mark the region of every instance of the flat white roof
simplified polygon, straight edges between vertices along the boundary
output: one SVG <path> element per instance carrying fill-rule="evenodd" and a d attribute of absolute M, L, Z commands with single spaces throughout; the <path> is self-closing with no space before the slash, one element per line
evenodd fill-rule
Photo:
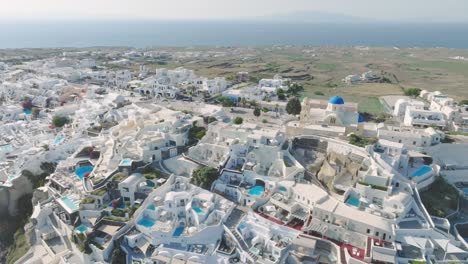
<path fill-rule="evenodd" d="M 142 175 L 139 173 L 135 173 L 127 177 L 123 182 L 122 180 L 121 184 L 128 185 L 136 185 L 138 181 L 142 178 Z"/>
<path fill-rule="evenodd" d="M 98 230 L 103 232 L 107 234 L 113 236 L 111 235 L 115 234 L 120 227 L 121 226 L 116 226 L 104 224 L 105 225 L 101 225 L 98 229 Z"/>

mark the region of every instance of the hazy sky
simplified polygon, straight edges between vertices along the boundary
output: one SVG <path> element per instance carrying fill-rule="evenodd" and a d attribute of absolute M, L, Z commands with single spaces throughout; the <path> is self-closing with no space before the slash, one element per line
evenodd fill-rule
<path fill-rule="evenodd" d="M 46 19 L 50 20 L 61 19 L 147 19 L 231 19 L 260 17 L 302 11 L 315 11 L 348 15 L 366 18 L 379 19 L 388 21 L 439 22 L 468 22 L 468 0 L 0 0 L 0 20 L 9 21 Z"/>

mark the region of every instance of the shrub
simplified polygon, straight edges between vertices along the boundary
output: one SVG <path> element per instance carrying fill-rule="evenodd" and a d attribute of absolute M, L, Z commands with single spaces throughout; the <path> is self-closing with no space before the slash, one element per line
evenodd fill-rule
<path fill-rule="evenodd" d="M 111 212 L 112 215 L 115 216 L 119 217 L 123 217 L 125 216 L 125 212 L 119 209 L 113 209 Z"/>
<path fill-rule="evenodd" d="M 157 175 L 153 174 L 144 174 L 144 177 L 149 180 L 152 180 L 157 178 Z"/>
<path fill-rule="evenodd" d="M 113 177 L 113 181 L 120 182 L 124 180 L 124 179 L 128 177 L 127 174 L 120 172 L 118 173 L 116 173 Z"/>
<path fill-rule="evenodd" d="M 320 91 L 315 91 L 314 94 L 320 96 L 324 96 L 324 93 Z"/>
<path fill-rule="evenodd" d="M 216 121 L 218 120 L 214 117 L 210 116 L 209 118 L 208 116 L 208 123 L 211 123 Z"/>
<path fill-rule="evenodd" d="M 286 98 L 285 93 L 283 89 L 279 88 L 277 91 L 277 95 L 279 100 L 285 100 Z"/>
<path fill-rule="evenodd" d="M 62 127 L 66 124 L 69 123 L 69 119 L 68 118 L 64 116 L 57 115 L 55 116 L 54 116 L 52 120 L 52 124 L 56 127 Z"/>
<path fill-rule="evenodd" d="M 304 90 L 303 86 L 299 84 L 295 83 L 294 83 L 290 85 L 289 86 L 288 93 L 294 95 L 296 95 L 300 92 Z"/>
<path fill-rule="evenodd" d="M 261 114 L 261 110 L 259 108 L 255 108 L 253 112 L 254 116 L 259 117 Z"/>
<path fill-rule="evenodd" d="M 435 177 L 435 181 L 430 185 L 428 189 L 420 193 L 421 199 L 427 210 L 429 214 L 439 217 L 446 217 L 450 213 L 456 210 L 458 205 L 459 195 L 459 191 L 455 187 L 445 180 L 442 176 L 437 176 L 439 177 Z"/>
<path fill-rule="evenodd" d="M 193 171 L 191 182 L 196 185 L 200 187 L 205 189 L 209 189 L 214 181 L 218 178 L 218 170 L 212 167 L 202 167 Z"/>
<path fill-rule="evenodd" d="M 81 200 L 81 204 L 93 204 L 95 201 L 95 199 L 91 197 L 87 197 Z"/>
<path fill-rule="evenodd" d="M 234 102 L 231 99 L 231 98 L 225 96 L 221 96 L 216 98 L 217 101 L 223 105 L 221 106 L 228 107 L 234 106 Z"/>
<path fill-rule="evenodd" d="M 237 125 L 239 125 L 243 123 L 243 118 L 241 117 L 236 117 L 235 119 L 234 117 L 233 123 Z"/>
<path fill-rule="evenodd" d="M 356 146 L 363 147 L 368 146 L 366 145 L 371 145 L 375 144 L 377 140 L 375 139 L 365 139 L 356 135 L 352 134 L 349 138 L 349 143 Z"/>
<path fill-rule="evenodd" d="M 206 129 L 203 127 L 194 126 L 190 128 L 188 134 L 188 144 L 191 145 L 196 143 L 196 142 L 204 137 L 206 133 Z"/>
<path fill-rule="evenodd" d="M 358 183 L 362 185 L 369 186 L 374 189 L 380 190 L 383 191 L 387 191 L 388 189 L 387 187 L 381 186 L 376 185 L 367 183 L 365 182 L 359 181 Z"/>
<path fill-rule="evenodd" d="M 421 89 L 417 88 L 408 88 L 404 90 L 404 94 L 407 96 L 411 96 L 416 97 L 420 95 Z"/>

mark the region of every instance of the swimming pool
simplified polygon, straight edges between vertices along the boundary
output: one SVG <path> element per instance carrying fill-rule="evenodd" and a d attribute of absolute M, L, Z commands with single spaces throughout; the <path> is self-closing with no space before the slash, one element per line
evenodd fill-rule
<path fill-rule="evenodd" d="M 82 166 L 84 167 L 80 167 L 75 170 L 75 174 L 81 179 L 82 179 L 86 176 L 93 171 L 93 167 L 91 166 Z"/>
<path fill-rule="evenodd" d="M 197 207 L 194 206 L 194 207 L 191 208 L 198 214 L 202 214 L 205 213 L 201 208 Z"/>
<path fill-rule="evenodd" d="M 152 227 L 155 223 L 153 220 L 146 218 L 141 218 L 138 222 L 138 223 L 136 224 L 141 225 L 148 228 Z"/>
<path fill-rule="evenodd" d="M 464 194 L 467 195 L 468 195 L 468 188 L 464 188 L 463 191 Z"/>
<path fill-rule="evenodd" d="M 32 114 L 32 110 L 23 110 L 24 114 L 29 115 L 31 115 Z"/>
<path fill-rule="evenodd" d="M 85 233 L 87 230 L 88 228 L 84 225 L 83 224 L 79 225 L 77 228 L 76 226 L 76 230 L 80 232 L 81 233 Z"/>
<path fill-rule="evenodd" d="M 174 237 L 180 237 L 180 236 L 183 232 L 185 228 L 186 227 L 180 226 L 176 228 L 173 234 Z"/>
<path fill-rule="evenodd" d="M 422 167 L 416 171 L 411 174 L 412 177 L 420 177 L 425 175 L 433 170 L 432 167 L 426 165 Z"/>
<path fill-rule="evenodd" d="M 359 203 L 360 204 L 359 198 L 352 196 L 348 196 L 348 197 L 345 202 L 347 204 L 355 207 L 359 207 Z"/>
<path fill-rule="evenodd" d="M 157 185 L 151 180 L 146 180 L 146 183 L 148 187 L 154 187 Z"/>
<path fill-rule="evenodd" d="M 59 144 L 64 140 L 63 136 L 60 135 L 56 136 L 56 137 L 53 142 L 54 145 L 58 145 Z"/>
<path fill-rule="evenodd" d="M 279 185 L 278 190 L 282 192 L 287 192 L 287 191 L 286 187 L 282 186 L 280 186 Z"/>
<path fill-rule="evenodd" d="M 120 166 L 131 166 L 132 164 L 132 160 L 130 159 L 124 159 L 120 162 Z"/>
<path fill-rule="evenodd" d="M 262 186 L 256 186 L 252 187 L 249 191 L 248 194 L 254 196 L 260 196 L 262 195 L 264 191 L 264 187 Z"/>
<path fill-rule="evenodd" d="M 68 207 L 69 210 L 73 212 L 73 211 L 77 211 L 79 208 L 77 204 L 67 196 L 64 196 L 60 198 L 66 207 Z"/>
<path fill-rule="evenodd" d="M 155 209 L 155 205 L 152 204 L 148 206 L 147 209 L 154 211 Z"/>
<path fill-rule="evenodd" d="M 10 152 L 14 150 L 13 146 L 10 144 L 4 144 L 6 145 L 1 145 L 0 147 L 0 151 L 3 152 Z"/>

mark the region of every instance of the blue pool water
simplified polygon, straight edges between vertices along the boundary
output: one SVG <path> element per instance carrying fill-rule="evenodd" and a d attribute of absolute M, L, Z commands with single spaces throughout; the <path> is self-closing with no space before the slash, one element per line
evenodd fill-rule
<path fill-rule="evenodd" d="M 29 115 L 31 115 L 32 114 L 32 110 L 23 110 L 24 114 Z"/>
<path fill-rule="evenodd" d="M 4 144 L 6 145 L 1 145 L 0 147 L 0 151 L 5 152 L 10 152 L 14 150 L 13 146 L 10 144 Z"/>
<path fill-rule="evenodd" d="M 123 159 L 120 164 L 120 166 L 131 166 L 132 162 L 132 160 L 130 159 Z"/>
<path fill-rule="evenodd" d="M 238 227 L 240 230 L 245 228 L 246 227 L 245 224 L 241 223 L 241 225 L 240 223 Z"/>
<path fill-rule="evenodd" d="M 277 189 L 282 192 L 287 192 L 287 191 L 286 187 L 282 186 L 281 186 Z"/>
<path fill-rule="evenodd" d="M 73 202 L 73 200 L 71 200 L 68 196 L 64 196 L 60 198 L 67 207 L 72 211 L 77 211 L 79 209 L 78 205 Z"/>
<path fill-rule="evenodd" d="M 195 207 L 195 206 L 191 208 L 198 214 L 203 214 L 204 212 L 201 208 L 197 207 Z"/>
<path fill-rule="evenodd" d="M 345 203 L 352 206 L 357 207 L 359 207 L 360 202 L 358 197 L 350 196 L 346 199 Z"/>
<path fill-rule="evenodd" d="M 154 211 L 155 209 L 155 205 L 152 204 L 148 206 L 147 209 Z"/>
<path fill-rule="evenodd" d="M 262 186 L 256 186 L 252 187 L 249 191 L 248 194 L 254 196 L 260 196 L 262 195 L 264 191 L 264 187 Z"/>
<path fill-rule="evenodd" d="M 468 188 L 464 188 L 463 191 L 464 194 L 467 195 L 468 195 Z"/>
<path fill-rule="evenodd" d="M 87 174 L 92 172 L 93 171 L 93 167 L 91 166 L 82 166 L 84 167 L 80 167 L 75 170 L 75 174 L 81 179 L 83 179 L 83 177 Z"/>
<path fill-rule="evenodd" d="M 422 167 L 421 168 L 414 172 L 413 172 L 411 176 L 414 177 L 418 177 L 423 176 L 432 171 L 433 169 L 429 166 L 426 165 Z"/>
<path fill-rule="evenodd" d="M 82 233 L 85 233 L 87 230 L 88 229 L 85 225 L 81 224 L 80 226 L 76 227 L 76 230 Z"/>
<path fill-rule="evenodd" d="M 137 224 L 144 226 L 148 228 L 152 227 L 155 223 L 153 220 L 147 218 L 143 218 L 139 220 Z"/>
<path fill-rule="evenodd" d="M 146 182 L 147 186 L 151 187 L 155 187 L 155 183 L 151 180 L 146 180 Z"/>
<path fill-rule="evenodd" d="M 183 232 L 185 228 L 186 227 L 180 226 L 176 228 L 173 234 L 174 237 L 180 237 L 180 236 Z"/>
<path fill-rule="evenodd" d="M 63 136 L 59 135 L 57 136 L 56 137 L 53 142 L 54 145 L 60 144 L 64 139 Z"/>

